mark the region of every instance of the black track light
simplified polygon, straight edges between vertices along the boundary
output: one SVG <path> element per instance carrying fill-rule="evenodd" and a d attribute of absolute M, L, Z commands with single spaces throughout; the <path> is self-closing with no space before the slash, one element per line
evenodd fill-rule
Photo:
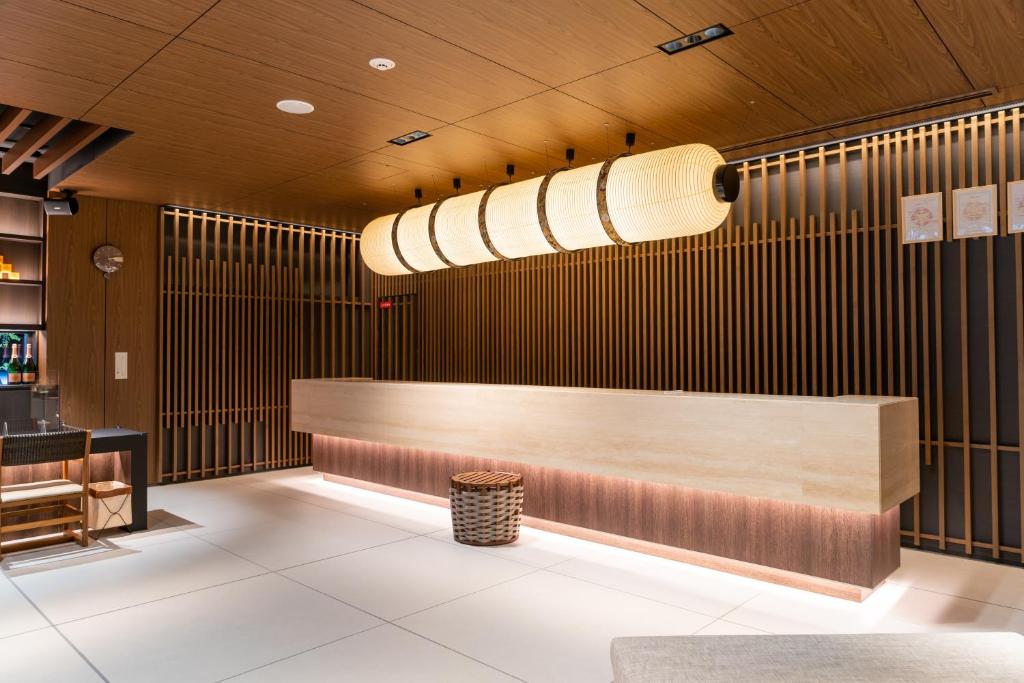
<path fill-rule="evenodd" d="M 635 132 L 627 132 L 625 138 L 625 142 L 627 150 L 631 152 L 632 148 L 635 144 L 636 140 L 636 136 Z"/>
<path fill-rule="evenodd" d="M 687 49 L 734 34 L 729 28 L 722 24 L 717 24 L 701 30 L 678 38 L 656 46 L 668 55 L 672 55 Z"/>
<path fill-rule="evenodd" d="M 454 177 L 452 183 L 454 189 L 457 195 L 461 188 L 461 177 Z"/>
<path fill-rule="evenodd" d="M 508 163 L 505 170 L 510 182 L 515 173 L 515 165 L 511 163 Z"/>
<path fill-rule="evenodd" d="M 421 204 L 422 199 L 423 195 L 423 192 L 421 188 L 418 187 L 414 189 L 414 195 L 417 201 L 417 204 Z"/>
<path fill-rule="evenodd" d="M 570 147 L 565 150 L 565 160 L 570 167 L 575 157 L 575 149 Z"/>

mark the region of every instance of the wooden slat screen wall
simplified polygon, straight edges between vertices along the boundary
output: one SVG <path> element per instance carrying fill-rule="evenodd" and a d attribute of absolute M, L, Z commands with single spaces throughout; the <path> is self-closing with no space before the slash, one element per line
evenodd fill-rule
<path fill-rule="evenodd" d="M 901 510 L 905 544 L 1020 562 L 1024 478 L 1019 441 L 1024 425 L 1024 251 L 1021 234 L 1006 235 L 1006 182 L 1021 178 L 1021 114 L 1017 108 L 742 163 L 742 193 L 725 225 L 711 234 L 628 247 L 613 247 L 392 278 L 373 276 L 374 296 L 415 295 L 415 326 L 375 326 L 382 332 L 404 330 L 409 339 L 382 339 L 380 344 L 417 354 L 401 361 L 409 379 L 810 395 L 867 394 L 913 395 L 921 398 L 922 493 Z M 952 189 L 997 183 L 1002 236 L 961 241 L 952 239 Z M 935 191 L 945 192 L 945 242 L 902 247 L 898 229 L 900 196 Z M 390 368 L 377 368 L 377 377 L 396 375 Z"/>
<path fill-rule="evenodd" d="M 178 481 L 309 463 L 310 436 L 291 432 L 289 422 L 290 379 L 300 377 L 368 376 L 371 372 L 372 303 L 368 298 L 368 271 L 362 266 L 356 234 L 177 208 L 164 208 L 161 276 L 160 481 Z"/>

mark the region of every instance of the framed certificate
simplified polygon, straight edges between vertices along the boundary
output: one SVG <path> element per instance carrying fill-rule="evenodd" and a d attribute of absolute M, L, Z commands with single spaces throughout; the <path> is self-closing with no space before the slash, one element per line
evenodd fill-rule
<path fill-rule="evenodd" d="M 953 229 L 955 238 L 967 238 L 989 236 L 995 236 L 999 233 L 996 184 L 986 186 L 954 190 L 953 197 L 953 210 L 954 214 Z"/>
<path fill-rule="evenodd" d="M 1024 232 L 1024 180 L 1018 180 L 1007 184 L 1007 204 L 1008 218 L 1007 225 L 1009 234 Z"/>
<path fill-rule="evenodd" d="M 901 227 L 902 243 L 907 244 L 939 241 L 943 240 L 943 223 L 942 192 L 926 194 L 901 197 Z"/>

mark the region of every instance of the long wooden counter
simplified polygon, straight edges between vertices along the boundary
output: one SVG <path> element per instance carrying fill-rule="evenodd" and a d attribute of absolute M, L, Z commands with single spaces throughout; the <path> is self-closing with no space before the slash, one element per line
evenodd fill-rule
<path fill-rule="evenodd" d="M 292 429 L 318 435 L 314 440 L 314 466 L 322 472 L 437 496 L 446 496 L 448 476 L 458 470 L 483 467 L 514 468 L 524 473 L 527 490 L 525 514 L 560 524 L 869 588 L 874 587 L 898 566 L 898 505 L 918 492 L 917 399 L 853 396 L 822 398 L 475 384 L 382 382 L 363 380 L 294 380 L 292 387 Z"/>

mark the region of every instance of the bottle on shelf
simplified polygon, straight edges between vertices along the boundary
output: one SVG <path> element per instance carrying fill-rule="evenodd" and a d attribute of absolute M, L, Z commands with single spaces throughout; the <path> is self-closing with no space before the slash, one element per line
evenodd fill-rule
<path fill-rule="evenodd" d="M 12 344 L 11 358 L 8 364 L 8 383 L 11 385 L 16 385 L 22 383 L 22 367 L 17 344 Z"/>
<path fill-rule="evenodd" d="M 9 383 L 8 363 L 7 354 L 7 348 L 3 347 L 0 351 L 0 386 L 8 385 Z"/>
<path fill-rule="evenodd" d="M 26 357 L 22 369 L 22 384 L 34 384 L 37 380 L 37 365 L 35 361 L 32 357 L 32 347 L 31 343 L 26 343 Z"/>

